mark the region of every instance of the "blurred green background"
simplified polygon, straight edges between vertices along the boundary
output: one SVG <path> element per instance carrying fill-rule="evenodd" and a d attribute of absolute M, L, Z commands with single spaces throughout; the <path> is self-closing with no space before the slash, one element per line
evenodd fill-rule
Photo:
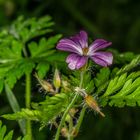
<path fill-rule="evenodd" d="M 140 46 L 139 48 L 140 40 L 140 0 L 77 0 L 0 0 L 0 28 L 9 24 L 20 15 L 24 15 L 25 18 L 36 17 L 40 17 L 46 15 L 51 15 L 55 23 L 54 30 L 57 33 L 61 33 L 65 36 L 71 35 L 77 32 L 82 29 L 86 30 L 93 39 L 99 38 L 103 38 L 113 42 L 112 47 L 122 52 L 127 51 L 132 51 L 136 53 L 140 53 Z M 106 107 L 102 110 L 106 115 L 105 119 L 100 117 L 96 115 L 91 111 L 87 111 L 80 133 L 76 139 L 77 140 L 136 140 L 140 140 L 140 108 L 128 108 L 126 107 L 122 109 Z M 50 131 L 49 127 L 44 129 L 40 132 L 38 132 L 38 128 L 39 124 L 34 123 L 34 129 L 33 133 L 36 140 L 51 140 L 55 130 Z M 12 112 L 8 102 L 3 92 L 0 96 L 0 115 L 4 113 Z M 19 94 L 23 92 L 24 86 L 23 88 L 17 84 L 14 92 L 20 101 L 21 106 L 24 106 L 24 95 Z M 7 126 L 9 130 L 15 128 L 15 137 L 20 134 L 18 125 L 13 121 L 9 121 L 3 120 Z M 33 100 L 37 100 L 38 96 L 34 94 L 32 96 Z"/>

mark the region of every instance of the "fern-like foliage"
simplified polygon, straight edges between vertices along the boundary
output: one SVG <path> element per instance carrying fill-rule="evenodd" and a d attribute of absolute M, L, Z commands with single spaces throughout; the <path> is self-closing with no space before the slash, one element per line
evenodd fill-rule
<path fill-rule="evenodd" d="M 39 19 L 33 18 L 27 19 L 26 21 L 23 17 L 19 17 L 10 27 L 5 29 L 0 32 L 0 92 L 2 91 L 4 83 L 5 81 L 11 88 L 14 86 L 18 79 L 26 73 L 30 73 L 34 70 L 36 70 L 39 76 L 43 78 L 46 74 L 50 68 L 50 64 L 55 64 L 53 63 L 57 61 L 55 60 L 63 61 L 65 56 L 63 54 L 59 59 L 59 55 L 56 52 L 54 48 L 56 42 L 60 39 L 61 35 L 55 35 L 46 39 L 47 38 L 41 38 L 40 40 L 40 35 L 46 34 L 52 31 L 51 27 L 53 23 L 50 16 L 46 16 Z M 38 37 L 39 39 L 38 43 L 34 42 L 33 39 L 35 38 Z"/>
<path fill-rule="evenodd" d="M 108 104 L 111 106 L 113 105 L 118 107 L 122 107 L 125 105 L 129 106 L 133 106 L 140 105 L 140 72 L 137 68 L 135 71 L 131 72 L 134 68 L 138 67 L 140 63 L 140 56 L 136 56 L 131 62 L 120 69 L 115 69 L 111 72 L 108 68 L 104 68 L 100 70 L 100 74 L 99 72 L 94 80 L 97 88 L 96 94 L 97 94 L 102 97 L 100 97 L 101 104 L 104 106 Z"/>
<path fill-rule="evenodd" d="M 57 116 L 61 115 L 61 114 L 69 104 L 71 101 L 72 95 L 71 97 L 70 93 L 62 93 L 58 94 L 54 95 L 56 96 L 51 97 L 47 96 L 45 101 L 44 101 L 39 104 L 41 106 L 37 109 L 41 110 L 42 114 L 41 113 L 42 117 L 43 118 L 41 118 L 44 123 L 45 121 L 45 123 L 53 121 Z"/>
<path fill-rule="evenodd" d="M 54 25 L 54 22 L 52 22 L 52 18 L 50 16 L 46 16 L 39 19 L 35 18 L 31 18 L 27 20 L 25 20 L 23 16 L 21 16 L 10 26 L 9 33 L 17 39 L 19 40 L 20 39 L 24 42 L 26 42 L 33 38 L 44 34 L 48 32 L 49 32 L 53 31 L 49 28 L 53 25 Z"/>
<path fill-rule="evenodd" d="M 4 126 L 6 125 L 2 126 L 2 122 L 0 120 L 0 140 L 12 140 L 13 135 L 13 131 L 10 131 L 10 132 L 6 134 L 6 126 Z"/>
<path fill-rule="evenodd" d="M 140 65 L 140 55 L 136 56 L 134 59 L 133 58 L 131 62 L 120 69 L 117 73 L 117 75 L 120 75 L 121 74 L 132 70 Z"/>
<path fill-rule="evenodd" d="M 95 78 L 94 77 L 94 82 L 97 88 L 96 94 L 98 94 L 98 95 L 107 87 L 110 76 L 111 71 L 110 70 L 109 68 L 102 68 L 99 73 L 98 72 Z"/>
<path fill-rule="evenodd" d="M 71 97 L 69 93 L 65 94 L 66 93 L 62 93 L 60 94 L 56 94 L 56 95 L 51 97 L 47 96 L 45 101 L 38 103 L 33 103 L 32 106 L 34 109 L 35 110 L 23 109 L 19 112 L 17 112 L 13 114 L 6 114 L 1 117 L 3 117 L 10 120 L 11 120 L 28 119 L 36 121 L 40 121 L 41 123 L 46 124 L 50 122 L 53 122 L 57 116 L 61 115 L 61 114 L 68 105 L 70 103 L 72 96 L 71 94 Z"/>
<path fill-rule="evenodd" d="M 2 125 L 2 121 L 0 119 L 0 140 L 13 140 L 13 130 L 12 130 L 9 132 L 7 132 L 7 127 L 4 125 Z M 23 137 L 21 137 L 21 136 L 16 139 L 18 140 L 28 140 L 28 135 L 27 135 Z"/>
<path fill-rule="evenodd" d="M 108 86 L 104 94 L 101 98 L 104 102 L 105 105 L 108 101 L 110 106 L 114 105 L 119 107 L 123 107 L 125 105 L 132 106 L 136 106 L 136 102 L 139 106 L 140 104 L 140 71 L 139 71 L 129 74 L 125 73 L 120 76 L 117 76 L 109 82 Z"/>
<path fill-rule="evenodd" d="M 84 77 L 84 82 L 82 86 L 88 94 L 93 94 L 97 96 L 98 94 L 99 100 L 101 105 L 104 106 L 108 104 L 111 106 L 113 105 L 118 107 L 122 107 L 125 105 L 132 106 L 136 106 L 136 104 L 140 105 L 140 71 L 138 70 L 133 71 L 135 72 L 131 72 L 133 65 L 133 68 L 137 66 L 138 66 L 139 60 L 139 56 L 137 56 L 134 60 L 120 69 L 116 68 L 111 71 L 109 68 L 104 68 L 100 69 L 99 73 L 97 73 L 95 78 L 93 80 L 90 71 L 87 71 Z M 78 71 L 70 75 L 69 78 L 63 75 L 61 80 L 66 82 L 70 85 L 68 87 L 65 85 L 61 85 L 61 89 L 59 93 L 57 93 L 53 96 L 46 95 L 46 99 L 42 102 L 38 103 L 34 103 L 32 104 L 33 110 L 25 109 L 23 109 L 19 112 L 17 112 L 13 114 L 7 114 L 3 115 L 4 118 L 12 120 L 24 119 L 28 119 L 36 121 L 39 121 L 45 124 L 52 122 L 59 116 L 62 114 L 71 101 L 74 95 L 74 94 L 71 93 L 74 92 L 74 88 L 78 86 L 79 86 L 80 80 L 79 78 L 80 74 Z M 82 100 L 80 97 L 76 105 L 80 107 Z"/>

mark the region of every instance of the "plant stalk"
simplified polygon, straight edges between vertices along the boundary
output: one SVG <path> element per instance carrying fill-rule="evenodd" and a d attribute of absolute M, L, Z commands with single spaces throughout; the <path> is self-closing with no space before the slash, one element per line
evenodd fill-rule
<path fill-rule="evenodd" d="M 54 140 L 59 140 L 60 132 L 63 125 L 65 121 L 65 119 L 69 111 L 76 101 L 76 100 L 78 96 L 78 94 L 75 94 L 75 95 L 68 107 L 66 109 L 63 115 L 58 128 L 56 133 L 55 138 Z"/>
<path fill-rule="evenodd" d="M 86 109 L 87 108 L 83 107 L 80 113 L 79 120 L 78 118 L 78 123 L 76 124 L 75 129 L 76 133 L 78 133 L 80 128 L 85 114 Z"/>
<path fill-rule="evenodd" d="M 69 134 L 67 138 L 69 140 L 73 140 L 73 136 L 71 135 L 73 128 L 73 121 L 72 117 L 70 117 L 69 124 Z"/>
<path fill-rule="evenodd" d="M 31 95 L 31 78 L 29 73 L 27 74 L 26 75 L 26 87 L 25 100 L 26 108 L 30 109 Z M 32 140 L 32 134 L 31 121 L 28 119 L 26 122 L 26 134 L 28 135 L 29 139 L 30 140 Z"/>
<path fill-rule="evenodd" d="M 80 113 L 80 118 L 79 116 L 78 122 L 75 127 L 75 131 L 77 135 L 78 133 L 83 120 L 85 113 L 86 109 L 84 106 Z M 82 88 L 83 84 L 82 86 L 83 83 L 85 70 L 82 70 L 80 74 L 80 82 L 79 87 Z"/>
<path fill-rule="evenodd" d="M 59 136 L 60 136 L 61 129 L 65 121 L 65 119 L 69 111 L 72 107 L 76 101 L 76 100 L 78 96 L 77 92 L 69 105 L 66 109 L 63 115 L 58 128 L 56 133 L 55 138 L 54 140 L 59 140 Z M 80 76 L 80 82 L 79 87 L 82 87 L 83 81 L 84 71 L 81 71 Z M 73 136 L 68 137 L 72 140 L 73 138 Z"/>
<path fill-rule="evenodd" d="M 67 138 L 67 140 L 73 140 L 73 136 L 69 135 Z"/>
<path fill-rule="evenodd" d="M 84 71 L 81 71 L 80 76 L 80 82 L 79 87 L 82 88 L 82 86 L 84 78 Z"/>

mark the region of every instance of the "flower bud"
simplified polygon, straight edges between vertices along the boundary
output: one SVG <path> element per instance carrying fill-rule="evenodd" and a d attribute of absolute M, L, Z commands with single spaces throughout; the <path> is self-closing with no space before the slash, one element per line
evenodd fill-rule
<path fill-rule="evenodd" d="M 44 89 L 45 90 L 48 92 L 54 93 L 55 92 L 52 85 L 47 81 L 45 80 L 41 80 L 42 82 L 42 86 Z"/>
<path fill-rule="evenodd" d="M 88 95 L 84 97 L 84 99 L 87 105 L 91 108 L 97 112 L 103 117 L 105 117 L 104 113 L 102 113 L 97 102 L 96 101 L 91 95 Z"/>
<path fill-rule="evenodd" d="M 55 92 L 52 85 L 47 81 L 45 80 L 40 79 L 36 73 L 35 76 L 42 87 L 46 92 L 49 92 L 54 93 Z"/>
<path fill-rule="evenodd" d="M 65 92 L 70 91 L 71 91 L 70 86 L 71 85 L 67 82 L 69 81 L 63 80 L 62 81 L 62 86 Z"/>
<path fill-rule="evenodd" d="M 59 89 L 61 85 L 61 81 L 58 69 L 56 68 L 55 70 L 53 82 L 55 88 L 58 89 Z"/>
<path fill-rule="evenodd" d="M 63 137 L 67 137 L 68 136 L 68 132 L 67 128 L 63 127 L 61 130 L 61 133 Z"/>
<path fill-rule="evenodd" d="M 104 113 L 102 113 L 98 104 L 94 98 L 90 95 L 87 94 L 85 90 L 86 89 L 81 89 L 80 87 L 76 87 L 75 89 L 75 93 L 76 92 L 83 97 L 86 104 L 95 111 L 99 113 L 102 117 L 105 117 Z"/>

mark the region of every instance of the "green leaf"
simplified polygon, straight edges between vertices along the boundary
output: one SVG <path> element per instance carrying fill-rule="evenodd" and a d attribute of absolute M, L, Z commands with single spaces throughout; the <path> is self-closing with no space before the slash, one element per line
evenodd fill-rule
<path fill-rule="evenodd" d="M 25 137 L 18 137 L 17 140 L 29 140 L 30 136 L 28 135 L 23 136 Z"/>
<path fill-rule="evenodd" d="M 40 105 L 40 109 L 38 109 L 42 112 L 42 116 L 41 120 L 43 123 L 47 123 L 54 120 L 55 118 L 61 114 L 70 102 L 71 101 L 71 97 L 69 93 L 65 94 L 66 93 L 58 93 L 60 94 L 56 94 L 56 95 L 51 97 L 47 96 L 45 101 L 41 102 Z"/>
<path fill-rule="evenodd" d="M 93 92 L 95 87 L 94 86 L 94 82 L 91 76 L 91 73 L 90 72 L 86 72 L 86 74 L 84 76 L 83 82 L 84 80 L 82 87 L 87 90 L 85 91 L 89 94 L 91 94 L 91 92 Z M 80 80 L 79 81 L 80 83 Z M 79 85 L 79 84 L 78 83 L 78 85 Z"/>
<path fill-rule="evenodd" d="M 8 100 L 13 111 L 16 112 L 20 111 L 20 107 L 16 98 L 14 94 L 11 90 L 7 84 L 5 84 L 5 89 Z M 25 120 L 19 120 L 18 122 L 21 130 L 24 135 L 25 133 Z"/>
<path fill-rule="evenodd" d="M 100 70 L 99 74 L 98 72 L 95 79 L 94 80 L 96 86 L 98 87 L 103 84 L 105 83 L 103 82 L 106 82 L 109 78 L 110 73 L 110 69 L 108 68 L 104 68 L 100 69 Z"/>
<path fill-rule="evenodd" d="M 95 84 L 98 89 L 97 88 L 96 94 L 100 94 L 103 90 L 104 92 L 104 90 L 107 86 L 109 81 L 110 73 L 111 73 L 109 68 L 102 68 L 99 73 L 97 73 L 96 77 L 94 79 Z"/>
<path fill-rule="evenodd" d="M 51 31 L 49 28 L 50 27 L 54 24 L 51 20 L 51 17 L 50 16 L 46 16 L 44 17 L 43 17 L 39 19 L 34 18 L 30 18 L 25 20 L 24 19 L 23 17 L 19 17 L 12 25 L 10 29 L 10 33 L 17 39 L 22 39 L 22 42 L 26 42 L 33 38 L 44 34 Z"/>
<path fill-rule="evenodd" d="M 51 37 L 48 39 L 42 38 L 39 42 L 39 44 L 35 43 L 36 42 L 31 42 L 28 47 L 29 47 L 30 52 L 32 57 L 47 57 L 45 56 L 52 54 L 50 53 L 54 53 L 54 49 L 52 52 L 52 48 L 54 48 L 54 46 L 60 38 L 61 36 L 62 35 L 58 35 Z"/>
<path fill-rule="evenodd" d="M 6 119 L 11 120 L 28 119 L 36 121 L 39 121 L 43 123 L 44 124 L 46 124 L 53 120 L 62 113 L 67 106 L 71 100 L 71 95 L 70 97 L 68 93 L 66 94 L 62 93 L 60 94 L 56 94 L 56 95 L 51 97 L 47 96 L 45 101 L 39 103 L 34 106 L 35 107 L 34 110 L 24 109 L 20 109 L 22 110 L 13 114 L 5 114 L 1 116 Z"/>
<path fill-rule="evenodd" d="M 101 96 L 100 99 L 102 105 L 104 106 L 108 104 L 111 106 L 113 105 L 119 107 L 123 107 L 124 105 L 133 106 L 140 105 L 140 96 L 139 92 L 140 86 L 140 71 L 136 71 L 130 72 L 139 65 L 140 60 L 140 56 L 136 56 L 131 62 L 120 69 L 121 70 L 116 69 L 116 70 L 114 69 L 111 74 L 111 79 L 105 82 L 107 83 L 105 87 L 102 88 L 103 91 Z M 97 90 L 98 91 L 100 87 L 98 87 Z"/>
<path fill-rule="evenodd" d="M 2 140 L 3 139 L 6 132 L 6 126 L 2 126 L 0 129 L 0 139 Z"/>
<path fill-rule="evenodd" d="M 113 106 L 113 105 L 118 107 L 122 107 L 126 105 L 131 106 L 136 106 L 137 104 L 140 105 L 139 103 L 140 103 L 140 71 L 139 71 L 128 74 L 126 73 L 125 73 L 119 76 L 114 77 L 114 79 L 110 80 L 110 81 L 107 88 L 105 92 L 101 97 L 101 103 L 104 107 L 107 103 L 111 106 Z"/>
<path fill-rule="evenodd" d="M 5 74 L 6 80 L 5 78 L 6 83 L 11 87 L 9 88 L 13 88 L 14 84 L 16 83 L 19 78 L 21 78 L 21 76 L 22 76 L 26 73 L 31 73 L 33 69 L 35 66 L 34 62 L 27 59 L 22 59 L 17 62 L 18 63 L 13 64 L 13 67 L 6 73 Z"/>
<path fill-rule="evenodd" d="M 57 35 L 50 37 L 46 39 L 44 38 L 40 39 L 39 43 L 34 42 L 30 42 L 33 38 L 41 35 L 46 33 L 50 31 L 50 27 L 54 24 L 53 23 L 50 16 L 46 16 L 39 19 L 34 18 L 30 18 L 25 20 L 23 17 L 19 17 L 10 27 L 4 30 L 0 33 L 0 85 L 0 92 L 1 92 L 3 88 L 3 84 L 4 80 L 10 87 L 10 88 L 14 88 L 13 87 L 17 81 L 19 79 L 24 75 L 28 73 L 32 73 L 33 69 L 37 69 L 39 76 L 44 77 L 48 70 L 49 70 L 50 64 L 54 65 L 53 64 L 60 60 L 61 57 L 62 57 L 61 61 L 64 61 L 64 57 L 57 55 L 56 51 L 54 48 L 59 39 L 60 39 L 61 35 Z"/>
<path fill-rule="evenodd" d="M 97 94 L 100 95 L 104 93 L 104 96 L 108 95 L 107 96 L 111 93 L 112 93 L 113 95 L 112 90 L 115 92 L 120 89 L 117 88 L 117 86 L 120 87 L 122 86 L 119 86 L 122 85 L 126 82 L 124 81 L 132 78 L 133 79 L 138 78 L 140 74 L 138 70 L 138 72 L 131 72 L 130 75 L 128 75 L 127 79 L 124 79 L 126 74 L 128 72 L 129 72 L 138 66 L 140 61 L 140 56 L 136 56 L 138 57 L 134 57 L 134 59 L 128 64 L 127 64 L 120 69 L 118 68 L 114 68 L 112 71 L 112 72 L 108 69 L 110 68 L 104 68 L 100 70 L 100 73 L 97 73 L 96 77 L 94 78 L 95 84 L 97 88 L 96 93 L 95 91 L 96 96 Z M 121 82 L 121 76 L 123 80 Z M 116 90 L 113 89 L 116 88 Z M 119 84 L 120 84 L 121 85 L 117 85 Z M 124 78 L 123 77 L 124 75 Z M 119 79 L 119 82 L 118 81 Z"/>
<path fill-rule="evenodd" d="M 14 131 L 10 131 L 7 135 L 6 132 L 6 126 L 4 126 L 6 125 L 2 126 L 2 123 L 0 119 L 0 140 L 12 140 L 13 132 Z"/>
<path fill-rule="evenodd" d="M 122 68 L 117 72 L 117 75 L 127 72 L 133 69 L 139 65 L 140 63 L 140 56 L 138 54 L 138 56 L 134 58 L 131 62 Z"/>
<path fill-rule="evenodd" d="M 124 74 L 119 77 L 119 76 L 116 77 L 110 81 L 107 89 L 103 96 L 104 96 L 104 97 L 109 95 L 112 94 L 118 90 L 123 86 L 126 81 L 126 77 L 127 75 L 125 72 Z"/>
<path fill-rule="evenodd" d="M 13 130 L 12 130 L 9 132 L 8 133 L 6 132 L 6 126 L 5 125 L 4 126 L 2 126 L 2 121 L 0 120 L 0 140 L 12 140 L 13 139 Z M 17 138 L 17 140 L 30 140 L 28 139 L 28 135 L 25 135 L 23 138 L 21 136 Z M 7 133 L 7 134 L 6 133 Z"/>
<path fill-rule="evenodd" d="M 44 78 L 44 77 L 49 70 L 50 67 L 48 63 L 42 62 L 38 64 L 36 68 L 38 72 L 37 73 L 38 75 L 41 79 Z"/>
<path fill-rule="evenodd" d="M 3 79 L 0 79 L 0 95 L 2 90 L 3 90 L 3 86 L 4 84 Z"/>
<path fill-rule="evenodd" d="M 30 110 L 26 108 L 25 109 L 21 109 L 21 111 L 16 112 L 13 114 L 5 114 L 1 116 L 4 118 L 9 120 L 13 120 L 28 119 L 38 121 L 38 118 L 40 118 L 40 114 L 41 115 L 39 111 L 35 110 Z"/>
<path fill-rule="evenodd" d="M 11 131 L 5 136 L 4 140 L 11 140 L 13 136 L 13 131 Z"/>

